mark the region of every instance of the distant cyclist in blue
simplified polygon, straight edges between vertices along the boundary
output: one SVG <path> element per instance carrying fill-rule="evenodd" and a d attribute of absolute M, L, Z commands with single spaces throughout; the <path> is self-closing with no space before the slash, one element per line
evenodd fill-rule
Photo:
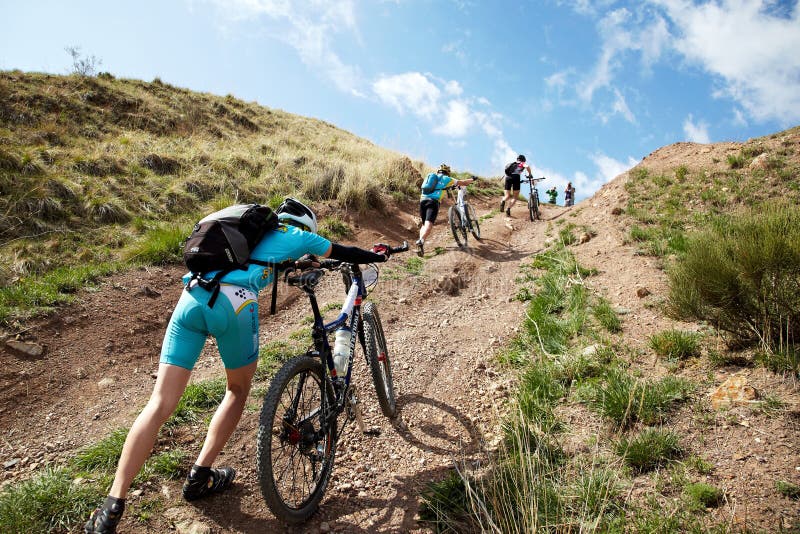
<path fill-rule="evenodd" d="M 86 533 L 114 533 L 124 510 L 126 496 L 131 483 L 142 467 L 155 443 L 159 429 L 173 413 L 187 385 L 193 368 L 209 335 L 215 338 L 227 377 L 226 393 L 210 422 L 207 435 L 199 455 L 183 486 L 183 497 L 189 501 L 227 489 L 235 477 L 235 470 L 230 467 L 212 468 L 213 463 L 237 426 L 249 394 L 259 352 L 258 292 L 270 284 L 275 274 L 272 267 L 250 264 L 247 270 L 236 270 L 222 277 L 219 296 L 212 307 L 207 306 L 212 292 L 201 287 L 187 275 L 184 279 L 185 288 L 168 324 L 163 342 L 157 378 L 150 400 L 134 422 L 127 436 L 112 485 L 105 503 L 92 514 L 84 529 Z M 334 244 L 317 234 L 317 221 L 314 212 L 296 199 L 287 198 L 276 211 L 281 225 L 275 230 L 268 232 L 252 251 L 251 258 L 274 263 L 297 259 L 308 254 L 361 264 L 386 261 L 388 254 L 384 246 L 376 245 L 378 253 L 359 248 Z"/>
<path fill-rule="evenodd" d="M 419 233 L 419 238 L 416 242 L 418 256 L 424 256 L 424 245 L 425 241 L 432 231 L 433 225 L 437 217 L 441 198 L 445 188 L 451 185 L 460 186 L 472 183 L 475 179 L 457 180 L 450 176 L 451 170 L 448 165 L 442 163 L 436 173 L 430 173 L 423 183 L 420 204 L 420 217 L 422 224 Z"/>

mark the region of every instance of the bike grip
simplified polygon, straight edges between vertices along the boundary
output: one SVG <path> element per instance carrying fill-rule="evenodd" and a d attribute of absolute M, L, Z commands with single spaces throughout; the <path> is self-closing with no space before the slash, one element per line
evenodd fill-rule
<path fill-rule="evenodd" d="M 320 267 L 321 268 L 330 270 L 338 268 L 342 264 L 342 260 L 328 259 L 324 259 L 319 261 Z"/>
<path fill-rule="evenodd" d="M 408 251 L 409 247 L 408 242 L 404 240 L 402 245 L 395 247 L 390 247 L 390 253 L 393 254 L 395 253 Z"/>

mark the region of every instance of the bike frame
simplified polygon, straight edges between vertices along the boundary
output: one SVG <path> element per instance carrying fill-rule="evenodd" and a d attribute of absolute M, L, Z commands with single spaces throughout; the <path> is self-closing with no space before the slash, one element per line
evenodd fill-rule
<path fill-rule="evenodd" d="M 312 330 L 312 337 L 314 348 L 307 353 L 311 357 L 319 357 L 324 367 L 327 368 L 326 381 L 330 383 L 335 393 L 336 406 L 331 412 L 322 414 L 324 423 L 321 425 L 320 432 L 328 428 L 333 418 L 343 411 L 347 401 L 346 393 L 351 380 L 355 350 L 356 334 L 360 343 L 365 347 L 364 333 L 361 320 L 361 305 L 367 293 L 359 265 L 339 262 L 335 260 L 323 260 L 322 265 L 340 265 L 346 275 L 351 280 L 346 297 L 339 315 L 336 319 L 326 324 L 319 308 L 315 293 L 315 284 L 300 284 L 301 289 L 305 292 L 309 299 L 314 318 Z M 348 358 L 348 371 L 344 377 L 337 377 L 332 352 L 332 348 L 328 338 L 329 334 L 345 325 L 351 334 L 351 339 Z M 333 378 L 344 378 L 338 385 L 334 382 Z M 326 397 L 322 396 L 324 404 Z M 302 388 L 298 388 L 299 395 Z"/>
<path fill-rule="evenodd" d="M 463 227 L 471 231 L 471 225 L 469 219 L 466 214 L 466 199 L 465 201 L 466 191 L 467 187 L 462 185 L 458 187 L 453 186 L 452 185 L 453 189 L 457 189 L 457 196 L 454 205 L 458 213 Z"/>

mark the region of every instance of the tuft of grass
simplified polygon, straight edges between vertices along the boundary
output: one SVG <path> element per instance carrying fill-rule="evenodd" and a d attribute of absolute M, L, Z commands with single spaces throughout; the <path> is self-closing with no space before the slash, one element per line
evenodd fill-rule
<path fill-rule="evenodd" d="M 783 496 L 793 500 L 797 500 L 800 499 L 800 485 L 790 482 L 782 480 L 775 481 L 776 490 Z"/>
<path fill-rule="evenodd" d="M 332 216 L 324 218 L 319 227 L 319 234 L 330 240 L 336 241 L 352 237 L 353 233 L 353 229 L 338 217 Z"/>
<path fill-rule="evenodd" d="M 624 437 L 616 444 L 615 450 L 623 459 L 625 463 L 637 472 L 646 472 L 665 465 L 681 456 L 684 451 L 680 444 L 680 439 L 679 435 L 671 431 L 653 428 L 649 428 L 630 438 Z"/>
<path fill-rule="evenodd" d="M 574 514 L 590 522 L 594 519 L 617 511 L 620 507 L 619 501 L 621 490 L 618 472 L 608 468 L 596 468 L 577 479 L 570 489 L 572 494 L 569 505 L 572 509 Z"/>
<path fill-rule="evenodd" d="M 216 378 L 214 379 L 188 384 L 173 414 L 167 422 L 165 426 L 172 427 L 187 423 L 196 422 L 199 414 L 217 406 L 218 406 L 225 394 L 226 388 L 226 382 L 224 378 Z"/>
<path fill-rule="evenodd" d="M 465 483 L 461 476 L 456 471 L 452 470 L 441 480 L 429 483 L 420 496 L 419 516 L 421 521 L 430 525 L 435 532 L 442 533 L 448 532 L 455 533 L 460 532 L 460 528 L 468 522 L 467 513 L 469 500 Z"/>
<path fill-rule="evenodd" d="M 298 352 L 300 346 L 284 341 L 273 341 L 261 347 L 256 372 L 254 376 L 255 381 L 269 380 L 285 361 Z"/>
<path fill-rule="evenodd" d="M 667 330 L 654 334 L 649 341 L 650 346 L 659 357 L 671 360 L 683 360 L 700 355 L 699 341 L 700 335 L 696 333 L 677 330 Z"/>
<path fill-rule="evenodd" d="M 162 477 L 168 479 L 176 479 L 182 477 L 186 472 L 186 465 L 184 465 L 188 456 L 185 451 L 178 449 L 174 449 L 159 453 L 149 458 L 136 478 L 134 482 L 143 482 L 156 477 Z"/>
<path fill-rule="evenodd" d="M 15 317 L 40 314 L 48 311 L 56 306 L 71 302 L 74 294 L 81 288 L 99 280 L 103 276 L 118 271 L 124 266 L 120 263 L 104 262 L 93 264 L 58 268 L 42 276 L 27 276 L 10 286 L 0 288 L 0 324 L 4 324 Z"/>
<path fill-rule="evenodd" d="M 120 457 L 124 443 L 128 433 L 128 429 L 121 428 L 115 430 L 107 437 L 97 442 L 86 447 L 77 453 L 72 463 L 79 469 L 87 471 L 98 470 L 102 470 L 107 471 L 115 468 Z"/>
<path fill-rule="evenodd" d="M 688 399 L 689 394 L 694 388 L 692 384 L 684 379 L 669 376 L 657 381 L 644 381 L 635 379 L 619 368 L 610 368 L 601 381 L 589 384 L 584 393 L 584 401 L 594 410 L 617 423 L 624 428 L 637 421 L 647 424 L 657 423 L 663 420 L 675 405 Z"/>
<path fill-rule="evenodd" d="M 424 260 L 419 257 L 411 257 L 406 260 L 404 266 L 405 270 L 412 275 L 417 276 L 421 275 L 424 267 Z"/>
<path fill-rule="evenodd" d="M 168 224 L 162 224 L 148 230 L 138 243 L 131 247 L 127 255 L 128 261 L 135 261 L 140 263 L 157 265 L 182 262 L 183 244 L 191 233 L 192 225 Z"/>
<path fill-rule="evenodd" d="M 3 489 L 0 493 L 0 531 L 10 534 L 26 534 L 36 532 L 68 532 L 74 528 L 77 518 L 87 517 L 89 512 L 101 501 L 105 494 L 104 490 L 111 479 L 95 484 L 74 484 L 75 474 L 68 468 L 52 468 L 48 467 L 31 478 L 18 484 Z"/>
<path fill-rule="evenodd" d="M 601 326 L 609 332 L 614 333 L 619 333 L 622 329 L 621 320 L 608 300 L 604 298 L 599 298 L 596 303 L 592 308 L 592 312 L 595 318 Z"/>
<path fill-rule="evenodd" d="M 691 509 L 698 510 L 703 510 L 707 508 L 713 508 L 717 507 L 723 503 L 725 494 L 723 490 L 707 483 L 694 483 L 686 486 L 684 491 Z"/>

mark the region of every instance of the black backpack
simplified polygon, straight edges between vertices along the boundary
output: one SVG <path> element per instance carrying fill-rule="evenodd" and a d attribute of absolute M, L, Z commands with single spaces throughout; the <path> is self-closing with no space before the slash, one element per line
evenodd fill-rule
<path fill-rule="evenodd" d="M 276 229 L 279 225 L 277 216 L 270 207 L 257 204 L 245 204 L 232 206 L 208 215 L 196 224 L 191 234 L 184 243 L 183 258 L 186 266 L 192 274 L 192 280 L 197 280 L 198 285 L 213 292 L 208 304 L 212 308 L 220 291 L 220 279 L 230 272 L 239 269 L 246 269 L 249 264 L 273 266 L 273 263 L 250 259 L 251 252 L 267 232 Z M 202 275 L 213 271 L 219 271 L 211 280 L 202 279 Z"/>
<path fill-rule="evenodd" d="M 507 176 L 511 176 L 520 174 L 519 167 L 519 162 L 515 161 L 510 163 L 505 167 L 505 175 Z"/>

